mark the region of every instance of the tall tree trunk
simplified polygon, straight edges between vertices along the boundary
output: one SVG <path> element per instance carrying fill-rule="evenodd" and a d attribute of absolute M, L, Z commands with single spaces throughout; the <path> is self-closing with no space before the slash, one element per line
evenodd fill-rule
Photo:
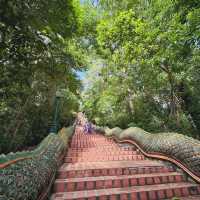
<path fill-rule="evenodd" d="M 128 107 L 129 111 L 132 116 L 134 115 L 134 110 L 133 99 L 133 95 L 132 91 L 128 88 L 128 97 L 127 95 Z"/>
<path fill-rule="evenodd" d="M 174 77 L 172 71 L 168 65 L 161 65 L 161 68 L 167 75 L 170 86 L 170 100 L 169 115 L 169 119 L 174 119 L 176 120 L 176 124 L 179 128 L 180 124 L 180 119 L 179 112 L 181 108 L 180 104 L 179 106 L 179 101 L 177 96 L 176 95 L 176 86 Z"/>

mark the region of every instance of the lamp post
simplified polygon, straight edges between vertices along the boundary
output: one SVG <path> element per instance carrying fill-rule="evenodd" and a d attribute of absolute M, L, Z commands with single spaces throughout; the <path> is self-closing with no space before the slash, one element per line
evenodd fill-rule
<path fill-rule="evenodd" d="M 56 91 L 55 99 L 54 104 L 53 120 L 53 121 L 50 131 L 52 133 L 57 133 L 58 129 L 59 115 L 59 108 L 60 100 L 62 96 L 62 93 L 60 91 Z"/>

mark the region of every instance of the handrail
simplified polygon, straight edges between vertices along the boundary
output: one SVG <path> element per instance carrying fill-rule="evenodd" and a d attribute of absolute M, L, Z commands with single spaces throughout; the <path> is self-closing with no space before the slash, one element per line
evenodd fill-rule
<path fill-rule="evenodd" d="M 32 159 L 32 157 L 22 157 L 12 160 L 6 162 L 2 164 L 0 164 L 0 169 L 3 169 L 7 167 L 20 161 L 27 160 L 28 159 Z"/>
<path fill-rule="evenodd" d="M 181 134 L 175 133 L 164 133 L 152 134 L 141 129 L 136 127 L 132 127 L 125 130 L 123 130 L 117 127 L 112 129 L 99 127 L 96 127 L 96 131 L 101 133 L 110 138 L 113 138 L 116 142 L 123 143 L 127 142 L 134 145 L 146 156 L 150 158 L 154 158 L 168 161 L 178 166 L 192 178 L 197 182 L 200 183 L 200 141 L 196 140 L 192 138 Z"/>
<path fill-rule="evenodd" d="M 146 156 L 146 157 L 159 159 L 171 162 L 179 167 L 190 176 L 196 181 L 199 183 L 200 183 L 200 177 L 199 177 L 185 166 L 184 164 L 174 158 L 171 158 L 165 155 L 160 153 L 161 154 L 154 152 L 156 153 L 148 153 L 143 150 L 140 146 L 140 145 L 135 142 L 136 141 L 130 140 L 120 140 L 113 136 L 111 136 L 108 138 L 114 139 L 116 142 L 121 143 L 128 143 L 132 144 L 138 148 L 141 152 L 142 154 Z"/>
<path fill-rule="evenodd" d="M 52 176 L 49 182 L 48 186 L 44 192 L 42 192 L 39 196 L 37 200 L 45 200 L 47 197 L 49 193 L 49 191 L 50 191 L 56 176 L 57 171 L 55 169 L 55 171 Z M 63 154 L 60 158 L 59 162 L 61 162 L 63 159 L 65 155 L 65 152 L 63 152 Z"/>
<path fill-rule="evenodd" d="M 71 128 L 66 128 L 58 134 L 51 134 L 46 137 L 39 146 L 38 148 L 32 151 L 25 152 L 12 154 L 8 154 L 8 157 L 3 156 L 5 162 L 0 163 L 0 174 L 3 178 L 0 181 L 0 186 L 1 184 L 3 195 L 1 192 L 1 197 L 6 199 L 10 199 L 14 198 L 15 200 L 24 199 L 34 200 L 39 198 L 39 200 L 44 200 L 49 193 L 52 184 L 55 177 L 55 173 L 60 165 L 62 159 L 65 153 L 66 147 L 67 149 L 67 144 L 74 131 L 74 127 L 69 127 Z M 20 187 L 18 186 L 20 183 Z"/>
<path fill-rule="evenodd" d="M 17 159 L 10 160 L 4 163 L 0 164 L 0 169 L 3 169 L 10 166 L 10 165 L 15 164 L 20 161 L 23 161 L 28 159 L 32 159 L 43 155 L 47 150 L 47 148 L 45 148 L 44 151 L 42 151 L 39 155 L 35 156 L 34 155 L 30 156 L 15 158 Z M 49 140 L 46 146 L 48 146 L 48 144 L 49 144 L 51 140 Z M 34 154 L 33 153 L 33 151 L 29 152 L 26 153 Z"/>

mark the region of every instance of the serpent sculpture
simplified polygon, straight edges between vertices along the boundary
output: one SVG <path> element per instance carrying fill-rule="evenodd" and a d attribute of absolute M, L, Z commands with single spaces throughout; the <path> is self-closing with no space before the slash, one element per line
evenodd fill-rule
<path fill-rule="evenodd" d="M 131 127 L 125 130 L 123 130 L 117 127 L 112 129 L 95 126 L 96 131 L 114 139 L 118 142 L 127 142 L 137 146 L 142 153 L 147 157 L 156 158 L 169 161 L 175 164 L 183 170 L 189 175 L 196 181 L 200 183 L 200 141 L 184 135 L 172 132 L 154 134 L 147 132 L 140 128 L 135 127 Z"/>
<path fill-rule="evenodd" d="M 9 155 L 0 155 L 0 200 L 29 200 L 42 199 L 48 195 L 48 191 L 54 179 L 55 174 L 58 168 L 61 163 L 62 157 L 66 150 L 69 138 L 70 138 L 74 131 L 74 127 L 67 128 L 63 128 L 58 134 L 50 133 L 39 145 L 35 150 L 31 151 L 12 153 L 7 154 Z"/>

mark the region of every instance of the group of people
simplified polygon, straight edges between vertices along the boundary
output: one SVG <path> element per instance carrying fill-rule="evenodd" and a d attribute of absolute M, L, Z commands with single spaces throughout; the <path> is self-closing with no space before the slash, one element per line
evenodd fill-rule
<path fill-rule="evenodd" d="M 76 118 L 77 122 L 76 120 L 76 125 L 82 126 L 83 128 L 84 133 L 89 133 L 90 135 L 93 131 L 93 126 L 91 122 L 89 122 L 85 115 L 82 113 L 78 113 L 77 116 L 77 120 Z"/>

